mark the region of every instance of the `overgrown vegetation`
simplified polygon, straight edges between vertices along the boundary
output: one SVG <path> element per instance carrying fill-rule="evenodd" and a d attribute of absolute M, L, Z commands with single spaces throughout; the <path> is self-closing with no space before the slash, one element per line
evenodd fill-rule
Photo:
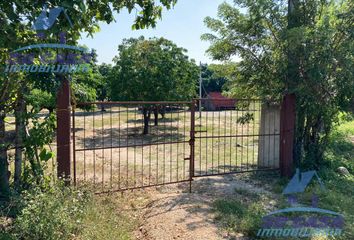
<path fill-rule="evenodd" d="M 354 8 L 352 1 L 308 0 L 272 1 L 234 0 L 235 5 L 244 9 L 242 10 L 224 2 L 219 8 L 219 19 L 206 18 L 205 23 L 216 35 L 206 34 L 202 38 L 212 42 L 209 53 L 217 60 L 227 60 L 235 54 L 243 59 L 237 64 L 226 64 L 210 68 L 214 73 L 209 72 L 204 68 L 206 92 L 227 90 L 230 95 L 243 98 L 258 96 L 279 100 L 286 93 L 294 93 L 297 97 L 296 154 L 297 164 L 305 169 L 317 168 L 327 187 L 327 192 L 319 192 L 313 187 L 309 187 L 320 195 L 320 207 L 343 213 L 346 220 L 345 239 L 354 239 L 353 184 L 353 175 L 341 175 L 336 171 L 339 166 L 346 167 L 352 174 L 354 170 L 353 158 L 354 154 L 353 136 L 348 140 L 348 135 L 354 136 L 353 121 L 343 124 L 333 131 L 334 126 L 341 120 L 337 113 L 354 111 L 353 32 Z M 45 73 L 9 73 L 0 75 L 0 185 L 1 219 L 0 239 L 129 239 L 136 222 L 119 211 L 120 202 L 109 197 L 94 197 L 87 191 L 66 187 L 60 182 L 54 183 L 45 173 L 47 163 L 54 155 L 47 147 L 53 140 L 56 120 L 51 113 L 44 118 L 39 116 L 41 109 L 48 109 L 50 113 L 55 112 L 55 97 L 60 85 L 61 76 Z M 194 97 L 198 68 L 186 55 L 186 51 L 167 39 L 127 39 L 119 48 L 119 55 L 115 60 L 116 66 L 97 66 L 94 52 L 90 61 L 91 70 L 87 73 L 74 75 L 71 80 L 72 94 L 78 101 L 109 100 L 185 100 Z M 98 21 L 109 23 L 114 20 L 114 14 L 126 7 L 129 12 L 137 9 L 133 28 L 139 29 L 155 25 L 164 7 L 170 9 L 177 0 L 150 1 L 109 1 L 59 0 L 46 2 L 49 8 L 63 6 L 69 12 L 72 23 L 60 17 L 46 34 L 47 40 L 56 42 L 59 31 L 67 33 L 66 43 L 76 45 L 82 31 L 92 36 L 99 28 Z M 9 54 L 21 46 L 42 43 L 30 26 L 43 9 L 42 1 L 0 1 L 0 61 L 7 64 L 15 59 Z M 264 200 L 259 194 L 237 191 L 238 195 L 246 197 L 244 201 L 226 199 L 215 202 L 214 207 L 223 226 L 231 231 L 239 231 L 253 237 L 264 211 Z M 155 114 L 156 126 L 160 108 L 143 107 L 145 128 L 143 132 L 147 133 L 151 113 Z M 10 132 L 7 126 L 7 117 L 11 114 L 16 119 Z M 277 181 L 273 191 L 279 194 L 286 181 Z M 36 64 L 42 60 L 35 50 L 33 60 Z M 253 116 L 245 115 L 238 123 L 248 122 Z M 13 167 L 9 167 L 10 151 L 14 153 Z M 303 194 L 301 201 L 308 202 L 310 196 Z M 226 79 L 231 79 L 231 83 L 226 84 Z M 54 60 L 53 65 L 61 61 Z M 286 204 L 280 199 L 279 204 Z"/>
<path fill-rule="evenodd" d="M 45 173 L 47 163 L 54 155 L 47 145 L 53 141 L 55 129 L 55 117 L 51 113 L 55 111 L 56 95 L 61 83 L 62 77 L 57 74 L 40 72 L 36 73 L 14 73 L 4 72 L 0 76 L 0 214 L 0 239 L 68 239 L 79 237 L 85 226 L 84 222 L 93 226 L 100 226 L 101 216 L 105 216 L 103 223 L 106 228 L 111 225 L 112 231 L 106 231 L 115 239 L 124 239 L 129 237 L 121 220 L 115 221 L 110 213 L 105 212 L 106 209 L 94 207 L 96 199 L 91 196 L 87 192 L 66 187 L 59 183 L 52 182 L 52 177 Z M 161 15 L 164 8 L 170 9 L 177 0 L 166 0 L 159 2 L 149 0 L 145 1 L 73 1 L 61 0 L 57 1 L 34 2 L 26 1 L 16 2 L 4 1 L 0 2 L 0 60 L 1 64 L 15 65 L 23 64 L 22 58 L 26 58 L 26 64 L 48 64 L 59 65 L 69 59 L 72 54 L 66 51 L 50 50 L 41 53 L 35 50 L 22 56 L 13 54 L 15 49 L 28 45 L 42 43 L 45 37 L 46 43 L 57 42 L 59 35 L 65 34 L 64 42 L 76 46 L 82 32 L 87 33 L 91 36 L 99 30 L 98 21 L 109 23 L 114 21 L 114 14 L 125 8 L 130 12 L 138 8 L 132 28 L 137 29 L 154 26 Z M 106 66 L 98 68 L 94 51 L 87 62 L 92 68 L 86 73 L 74 74 L 71 79 L 72 98 L 80 101 L 107 100 L 107 84 L 102 80 L 106 73 Z M 69 13 L 71 21 L 61 15 L 46 32 L 36 32 L 31 27 L 38 16 L 46 11 L 46 7 L 52 9 L 56 7 L 64 7 Z M 99 235 L 91 234 L 91 239 L 109 239 L 107 234 L 105 238 Z M 50 113 L 43 118 L 41 109 L 48 109 Z M 10 124 L 7 120 L 11 114 L 16 120 Z M 90 235 L 85 236 L 81 239 L 90 239 Z M 50 58 L 44 59 L 42 53 Z M 104 214 L 96 212 L 101 210 Z M 75 100 L 71 104 L 75 106 Z M 115 217 L 120 218 L 118 213 Z"/>
<path fill-rule="evenodd" d="M 64 239 L 87 240 L 114 240 L 118 239 L 125 240 L 132 239 L 132 233 L 135 229 L 137 225 L 137 219 L 127 214 L 130 212 L 125 209 L 128 201 L 117 195 L 94 196 L 89 189 L 76 189 L 66 186 L 61 182 L 47 184 L 33 185 L 30 190 L 24 191 L 20 195 L 12 197 L 11 201 L 3 205 L 0 210 L 0 240 L 28 240 L 32 239 L 41 240 L 60 240 Z"/>
<path fill-rule="evenodd" d="M 260 97 L 270 99 L 280 100 L 285 93 L 294 93 L 297 99 L 295 155 L 297 164 L 304 161 L 318 168 L 323 162 L 323 154 L 327 146 L 329 135 L 337 119 L 339 111 L 353 111 L 354 80 L 353 71 L 354 64 L 353 57 L 354 47 L 353 34 L 354 8 L 353 1 L 347 0 L 336 1 L 324 0 L 257 1 L 247 0 L 234 0 L 234 5 L 225 2 L 219 6 L 217 20 L 207 16 L 205 23 L 212 33 L 204 34 L 201 39 L 212 42 L 208 52 L 215 60 L 229 60 L 235 55 L 242 59 L 234 70 L 230 72 L 229 77 L 231 81 L 229 88 L 229 94 L 236 97 Z"/>
<path fill-rule="evenodd" d="M 87 210 L 87 205 L 90 200 L 90 194 L 87 192 L 67 187 L 60 182 L 55 184 L 33 184 L 29 190 L 22 192 L 19 196 L 14 195 L 9 203 L 6 204 L 1 210 L 4 216 L 13 218 L 13 222 L 2 231 L 2 237 L 6 236 L 10 239 L 69 239 L 73 236 L 78 233 L 83 226 L 82 221 Z"/>
<path fill-rule="evenodd" d="M 325 191 L 321 190 L 315 180 L 306 190 L 305 193 L 298 195 L 298 202 L 307 205 L 311 205 L 312 197 L 314 193 L 318 196 L 318 207 L 338 212 L 344 216 L 345 224 L 342 236 L 335 239 L 349 240 L 354 238 L 354 211 L 353 207 L 354 185 L 354 164 L 353 160 L 354 154 L 354 120 L 342 122 L 329 137 L 329 141 L 325 156 L 324 164 L 318 172 L 325 186 Z M 232 199 L 223 199 L 219 200 L 214 203 L 214 209 L 217 215 L 216 221 L 221 223 L 222 227 L 228 231 L 241 234 L 255 238 L 256 232 L 260 227 L 261 219 L 267 212 L 278 209 L 289 207 L 286 197 L 282 195 L 282 191 L 288 182 L 288 179 L 279 179 L 275 174 L 256 173 L 248 176 L 247 178 L 257 184 L 267 183 L 266 187 L 275 195 L 270 198 L 266 195 L 253 192 L 249 190 L 236 190 L 236 196 Z M 346 167 L 350 173 L 349 175 L 340 174 L 337 169 L 342 166 Z M 275 204 L 271 210 L 269 207 L 269 203 L 272 199 Z M 350 119 L 347 114 L 340 119 Z M 312 167 L 304 165 L 303 171 Z"/>
<path fill-rule="evenodd" d="M 115 19 L 114 14 L 123 9 L 133 10 L 138 8 L 133 26 L 134 29 L 141 29 L 147 27 L 154 26 L 161 15 L 164 8 L 170 9 L 176 2 L 176 0 L 166 0 L 161 2 L 151 1 L 125 1 L 121 2 L 113 1 L 74 1 L 61 0 L 57 1 L 35 2 L 26 1 L 16 2 L 4 1 L 0 2 L 0 22 L 1 26 L 0 33 L 0 63 L 6 65 L 21 65 L 25 58 L 28 65 L 48 64 L 59 65 L 64 62 L 72 64 L 76 57 L 72 58 L 72 52 L 47 49 L 45 53 L 34 50 L 23 55 L 14 54 L 14 50 L 23 46 L 41 43 L 50 43 L 57 42 L 58 38 L 71 45 L 77 45 L 82 32 L 86 32 L 91 36 L 99 30 L 99 22 L 111 23 Z M 28 107 L 32 106 L 36 113 L 41 109 L 46 108 L 53 113 L 55 106 L 56 91 L 60 88 L 62 76 L 58 74 L 41 72 L 37 73 L 28 72 L 14 73 L 4 72 L 0 77 L 0 199 L 8 199 L 11 186 L 20 187 L 22 178 L 23 160 L 24 142 L 27 137 L 28 129 L 34 115 L 28 113 Z M 86 73 L 74 74 L 71 78 L 72 95 L 83 101 L 90 101 L 105 98 L 105 85 L 102 81 L 100 71 L 96 65 L 95 55 L 94 51 L 86 61 L 92 68 Z M 48 8 L 52 9 L 59 6 L 65 8 L 69 13 L 71 21 L 61 15 L 57 19 L 45 32 L 36 32 L 31 27 L 39 15 Z M 6 117 L 13 112 L 16 118 L 16 132 L 11 132 L 5 127 Z M 16 151 L 14 172 L 9 172 L 9 155 L 8 151 L 13 149 Z M 36 155 L 43 150 L 36 148 L 32 154 L 38 159 Z M 14 178 L 15 184 L 10 181 L 10 176 Z"/>

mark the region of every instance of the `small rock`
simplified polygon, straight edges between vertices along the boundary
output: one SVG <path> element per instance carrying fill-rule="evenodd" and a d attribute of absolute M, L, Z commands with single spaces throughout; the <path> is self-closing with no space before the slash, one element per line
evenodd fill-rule
<path fill-rule="evenodd" d="M 349 171 L 344 167 L 340 167 L 336 170 L 342 175 L 350 175 Z"/>

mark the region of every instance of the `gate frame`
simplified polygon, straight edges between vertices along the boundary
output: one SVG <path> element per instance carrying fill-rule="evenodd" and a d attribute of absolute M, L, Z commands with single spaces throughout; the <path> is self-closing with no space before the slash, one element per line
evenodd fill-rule
<path fill-rule="evenodd" d="M 73 136 L 73 175 L 74 185 L 76 185 L 76 171 L 75 136 L 75 109 L 72 109 L 72 128 L 71 130 L 70 103 L 70 84 L 67 78 L 63 78 L 61 88 L 58 92 L 57 111 L 57 151 L 57 176 L 64 179 L 67 183 L 70 183 L 71 177 L 71 148 L 70 140 Z M 288 94 L 283 97 L 281 105 L 280 124 L 280 161 L 279 163 L 281 176 L 291 177 L 293 169 L 293 150 L 295 127 L 295 106 L 296 101 L 294 94 Z M 189 181 L 189 192 L 192 192 L 192 182 L 195 177 L 204 177 L 202 176 L 195 176 L 195 133 L 195 117 L 196 105 L 200 99 L 193 99 L 192 101 L 183 103 L 190 105 L 190 114 L 191 119 L 190 126 L 190 137 L 189 141 L 190 149 L 190 157 L 183 160 L 189 160 L 189 178 L 190 179 L 178 182 L 184 182 Z M 111 102 L 114 103 L 143 103 L 141 102 L 131 101 L 133 102 Z M 241 171 L 244 172 L 265 171 L 260 169 L 258 170 Z M 229 173 L 222 173 L 216 175 L 232 174 L 239 172 L 231 172 Z M 94 102 L 91 104 L 103 104 L 106 102 Z M 146 102 L 149 103 L 161 103 L 159 102 Z M 165 183 L 161 185 L 166 185 L 171 183 Z M 119 191 L 123 191 L 127 189 L 117 190 Z M 276 170 L 274 169 L 266 169 L 269 170 Z M 169 103 L 168 101 L 163 103 Z"/>
<path fill-rule="evenodd" d="M 190 177 L 189 182 L 189 193 L 193 192 L 192 191 L 192 183 L 195 173 L 195 165 L 194 167 L 195 161 L 195 115 L 196 103 L 197 103 L 195 99 L 193 99 L 191 103 L 191 121 L 190 138 L 189 142 L 190 148 L 190 162 L 189 167 L 190 172 L 189 177 Z"/>
<path fill-rule="evenodd" d="M 172 184 L 189 182 L 190 188 L 191 191 L 191 182 L 193 181 L 194 169 L 194 165 L 192 171 L 191 167 L 194 163 L 194 141 L 191 141 L 191 136 L 194 135 L 194 131 L 190 131 L 189 136 L 190 136 L 189 141 L 186 134 L 186 141 L 174 142 L 160 143 L 162 144 L 185 143 L 190 145 L 190 152 L 186 151 L 187 157 L 181 160 L 187 161 L 188 159 L 190 164 L 187 170 L 189 176 L 182 180 L 154 184 L 142 186 L 138 186 L 126 188 L 96 192 L 96 194 L 99 194 L 115 192 L 123 192 L 123 191 L 139 189 L 150 187 L 154 187 Z M 77 103 L 76 106 L 101 105 L 107 104 L 116 105 L 121 105 L 130 104 L 139 106 L 139 104 L 178 104 L 185 105 L 190 111 L 190 115 L 191 119 L 195 117 L 195 105 L 194 101 L 109 101 L 111 102 L 104 101 L 100 102 L 96 101 L 94 102 L 87 102 Z M 73 155 L 73 162 L 69 162 L 73 164 L 73 174 L 75 175 L 70 177 L 75 187 L 77 181 L 76 174 L 76 152 L 80 151 L 91 150 L 100 150 L 112 148 L 113 147 L 91 148 L 85 148 L 76 149 L 75 138 L 76 140 L 75 127 L 75 108 L 72 108 L 72 135 L 73 143 L 72 147 Z M 188 122 L 187 126 L 191 126 L 192 121 Z M 193 122 L 193 130 L 194 128 L 194 120 Z M 155 145 L 154 143 L 150 145 Z M 145 146 L 144 144 L 140 146 Z M 185 132 L 188 133 L 188 131 Z"/>

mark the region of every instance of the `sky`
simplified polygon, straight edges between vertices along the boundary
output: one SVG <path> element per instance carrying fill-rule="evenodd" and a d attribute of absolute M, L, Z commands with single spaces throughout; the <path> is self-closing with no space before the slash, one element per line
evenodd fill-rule
<path fill-rule="evenodd" d="M 162 15 L 162 19 L 158 21 L 156 27 L 142 30 L 132 30 L 131 27 L 134 21 L 135 13 L 133 12 L 130 14 L 125 10 L 116 15 L 116 21 L 109 24 L 103 23 L 100 24 L 101 31 L 94 34 L 92 38 L 82 34 L 82 38 L 78 44 L 83 44 L 90 48 L 96 49 L 98 56 L 98 63 L 112 63 L 112 59 L 118 54 L 118 46 L 124 38 L 138 37 L 142 35 L 147 38 L 152 37 L 162 37 L 171 40 L 179 46 L 188 50 L 188 56 L 196 60 L 196 62 L 209 63 L 215 62 L 205 53 L 211 43 L 203 41 L 200 38 L 203 33 L 211 32 L 205 25 L 203 21 L 206 16 L 217 17 L 217 7 L 226 0 L 178 0 L 174 8 L 169 10 L 164 9 Z"/>

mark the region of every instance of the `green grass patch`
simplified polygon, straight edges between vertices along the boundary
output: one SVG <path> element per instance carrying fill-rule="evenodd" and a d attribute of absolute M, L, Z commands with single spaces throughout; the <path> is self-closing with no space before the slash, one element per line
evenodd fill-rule
<path fill-rule="evenodd" d="M 131 217 L 126 214 L 126 211 L 122 211 L 123 207 L 123 203 L 121 198 L 115 195 L 113 196 L 97 196 L 91 201 L 87 207 L 87 211 L 83 220 L 83 229 L 75 239 L 78 240 L 126 240 L 133 239 L 132 232 L 137 226 L 137 221 Z"/>
<path fill-rule="evenodd" d="M 215 219 L 226 231 L 231 232 L 242 233 L 247 236 L 255 236 L 256 233 L 261 223 L 261 219 L 265 211 L 264 211 L 261 203 L 257 202 L 249 204 L 245 204 L 240 201 L 236 199 L 222 199 L 214 202 L 214 209 L 216 213 L 216 217 Z"/>
<path fill-rule="evenodd" d="M 244 189 L 235 189 L 236 195 L 231 198 L 226 199 L 222 199 L 216 200 L 213 204 L 213 209 L 216 215 L 215 220 L 225 230 L 230 233 L 241 233 L 246 236 L 255 237 L 257 231 L 261 224 L 262 217 L 266 212 L 264 209 L 262 197 L 258 194 Z"/>
<path fill-rule="evenodd" d="M 354 202 L 354 155 L 354 120 L 343 123 L 331 134 L 329 144 L 325 156 L 325 162 L 318 173 L 323 180 L 326 187 L 326 191 L 318 193 L 320 198 L 319 205 L 322 208 L 329 209 L 335 211 L 344 215 L 345 222 L 344 235 L 338 239 L 354 239 L 354 210 L 353 206 Z M 341 166 L 346 167 L 350 173 L 350 176 L 345 176 L 338 173 L 337 170 Z"/>
<path fill-rule="evenodd" d="M 325 187 L 324 191 L 320 189 L 319 184 L 315 181 L 308 187 L 304 193 L 298 195 L 298 202 L 305 206 L 311 206 L 313 193 L 317 195 L 319 199 L 318 206 L 320 208 L 334 211 L 343 215 L 345 222 L 345 226 L 343 230 L 343 235 L 335 238 L 341 240 L 349 240 L 354 239 L 354 202 L 353 198 L 354 194 L 354 120 L 344 122 L 335 129 L 330 136 L 329 141 L 325 155 L 325 159 L 318 173 L 324 183 Z M 230 232 L 239 233 L 257 240 L 256 233 L 260 226 L 262 217 L 271 210 L 265 208 L 269 199 L 251 192 L 246 189 L 235 189 L 236 194 L 235 199 L 223 199 L 217 200 L 214 204 L 214 208 L 216 215 L 216 222 L 220 222 L 222 227 Z M 286 208 L 290 206 L 286 197 L 281 194 L 288 181 L 273 173 L 260 173 L 249 174 L 245 179 L 250 181 L 254 184 L 263 185 L 267 183 L 265 187 L 276 195 L 276 209 Z M 341 175 L 337 170 L 340 166 L 346 167 L 351 174 L 348 176 Z M 334 239 L 323 237 L 312 237 L 312 239 Z"/>

